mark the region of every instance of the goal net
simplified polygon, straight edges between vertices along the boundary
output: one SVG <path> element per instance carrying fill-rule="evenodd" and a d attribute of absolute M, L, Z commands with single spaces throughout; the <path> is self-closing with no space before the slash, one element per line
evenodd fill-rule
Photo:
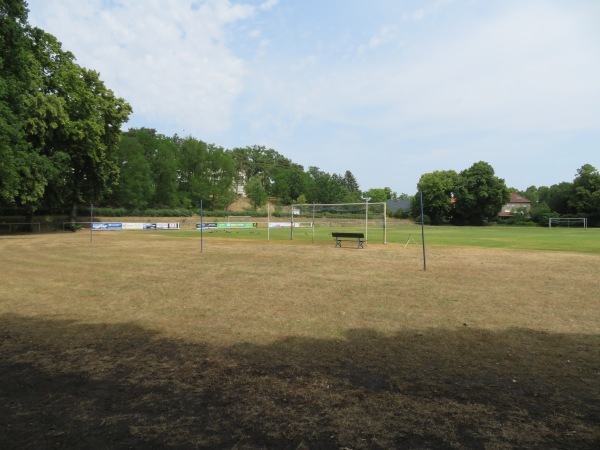
<path fill-rule="evenodd" d="M 325 204 L 292 204 L 285 212 L 281 211 L 282 215 L 287 214 L 291 229 L 290 234 L 294 240 L 294 229 L 305 227 L 311 227 L 314 239 L 315 233 L 321 236 L 329 236 L 329 232 L 335 231 L 365 233 L 365 242 L 379 242 L 386 243 L 387 236 L 386 223 L 386 202 L 380 202 L 370 203 L 363 202 L 359 203 Z"/>
<path fill-rule="evenodd" d="M 556 227 L 580 228 L 587 228 L 587 218 L 549 218 L 549 228 Z"/>

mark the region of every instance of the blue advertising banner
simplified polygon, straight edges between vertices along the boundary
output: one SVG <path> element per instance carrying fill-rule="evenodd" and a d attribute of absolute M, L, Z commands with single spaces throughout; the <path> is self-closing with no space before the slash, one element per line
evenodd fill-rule
<path fill-rule="evenodd" d="M 206 229 L 212 229 L 217 228 L 217 223 L 211 222 L 207 222 L 209 223 L 203 223 L 201 227 L 201 224 L 196 224 L 196 229 L 201 229 L 199 228 Z"/>
<path fill-rule="evenodd" d="M 92 225 L 92 229 L 95 230 L 121 230 L 122 228 L 122 223 L 106 222 L 99 222 L 97 223 L 93 223 Z"/>

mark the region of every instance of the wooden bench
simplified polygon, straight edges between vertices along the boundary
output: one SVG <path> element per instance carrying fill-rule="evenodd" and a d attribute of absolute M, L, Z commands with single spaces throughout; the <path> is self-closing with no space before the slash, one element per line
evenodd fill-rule
<path fill-rule="evenodd" d="M 357 241 L 357 248 L 363 248 L 364 238 L 364 233 L 359 233 L 337 232 L 332 232 L 332 237 L 335 238 L 335 247 L 342 247 L 342 241 Z"/>

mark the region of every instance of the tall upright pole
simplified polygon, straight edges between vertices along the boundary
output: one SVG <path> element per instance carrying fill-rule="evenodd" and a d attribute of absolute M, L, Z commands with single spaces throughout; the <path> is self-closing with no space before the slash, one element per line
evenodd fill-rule
<path fill-rule="evenodd" d="M 200 200 L 200 246 L 201 254 L 203 251 L 203 202 L 201 198 Z"/>
<path fill-rule="evenodd" d="M 92 244 L 93 240 L 93 204 L 91 204 L 90 207 L 90 244 Z"/>
<path fill-rule="evenodd" d="M 383 228 L 384 240 L 384 244 L 387 244 L 387 202 L 384 202 L 383 207 L 384 207 L 383 222 Z"/>
<path fill-rule="evenodd" d="M 368 242 L 368 203 L 370 199 L 370 197 L 360 197 L 366 202 L 365 207 L 365 242 L 369 243 Z"/>
<path fill-rule="evenodd" d="M 293 240 L 294 230 L 294 205 L 292 205 L 291 209 L 290 228 L 290 240 Z"/>
<path fill-rule="evenodd" d="M 313 203 L 312 222 L 311 226 L 312 230 L 312 242 L 314 245 L 315 237 L 315 203 Z"/>
<path fill-rule="evenodd" d="M 366 201 L 366 212 L 365 216 L 366 220 L 366 227 L 365 238 L 365 242 L 369 243 L 368 242 L 368 206 L 369 198 L 367 198 Z"/>
<path fill-rule="evenodd" d="M 426 251 L 425 243 L 424 222 L 424 217 L 423 198 L 423 194 L 421 190 L 420 192 L 420 202 L 421 214 L 422 236 L 423 260 L 424 271 L 426 271 Z"/>

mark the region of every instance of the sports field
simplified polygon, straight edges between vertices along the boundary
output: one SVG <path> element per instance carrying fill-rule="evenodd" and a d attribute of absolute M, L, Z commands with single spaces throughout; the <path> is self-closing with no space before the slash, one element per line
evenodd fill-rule
<path fill-rule="evenodd" d="M 369 243 L 359 251 L 350 243 L 336 249 L 327 229 L 296 233 L 294 240 L 274 234 L 268 242 L 264 230 L 203 233 L 202 253 L 198 231 L 115 231 L 0 236 L 0 448 L 352 448 L 600 448 L 600 230 L 521 228 L 426 228 L 427 271 L 423 270 L 423 248 L 407 238 L 422 242 L 419 226 L 395 226 L 387 228 L 387 246 L 378 242 L 377 229 L 369 229 Z"/>

